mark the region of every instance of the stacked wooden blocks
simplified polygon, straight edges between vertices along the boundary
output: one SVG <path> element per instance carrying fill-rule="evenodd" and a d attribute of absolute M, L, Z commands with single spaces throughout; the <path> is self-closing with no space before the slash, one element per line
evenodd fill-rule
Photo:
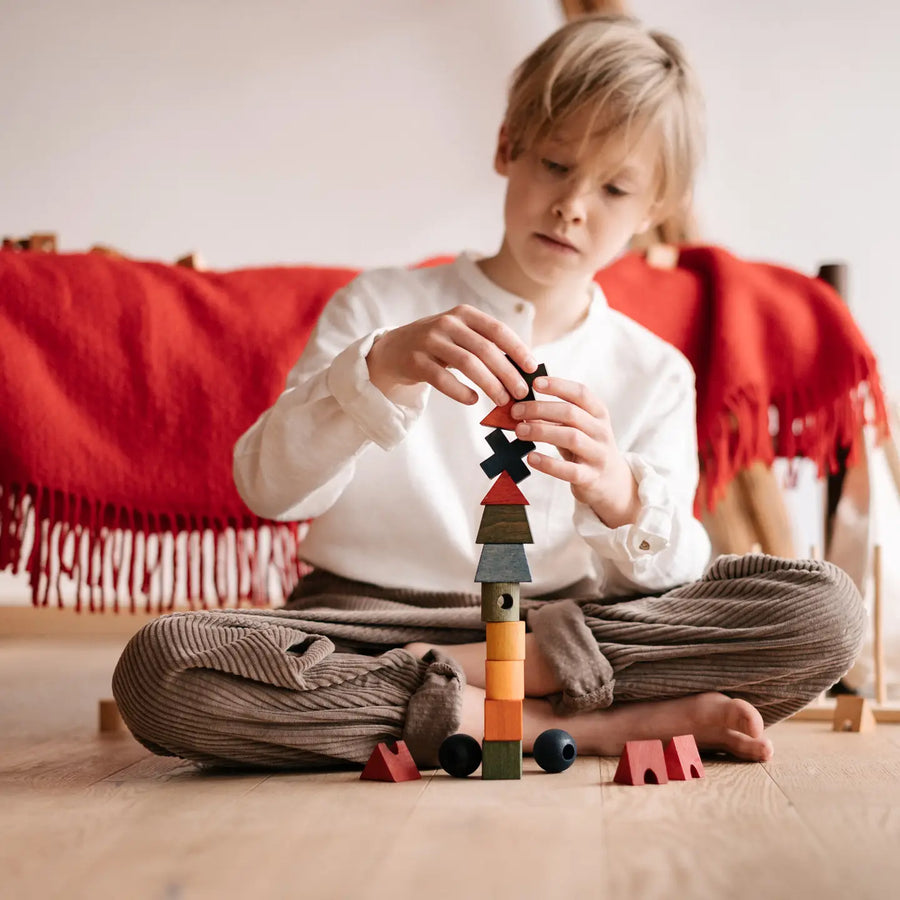
<path fill-rule="evenodd" d="M 522 775 L 523 707 L 524 695 L 525 624 L 520 619 L 520 583 L 532 581 L 523 545 L 533 542 L 525 508 L 529 503 L 516 485 L 531 473 L 522 458 L 536 446 L 532 442 L 517 439 L 509 441 L 502 431 L 515 429 L 516 422 L 510 415 L 511 402 L 505 406 L 496 408 L 480 424 L 495 428 L 486 439 L 494 454 L 480 464 L 486 475 L 496 480 L 482 502 L 483 512 L 476 540 L 483 548 L 474 581 L 481 583 L 482 617 L 486 627 L 486 689 L 482 773 L 483 779 L 520 779 Z M 534 373 L 521 373 L 530 387 L 527 400 L 534 399 L 530 384 L 536 376 L 547 374 L 543 365 Z"/>

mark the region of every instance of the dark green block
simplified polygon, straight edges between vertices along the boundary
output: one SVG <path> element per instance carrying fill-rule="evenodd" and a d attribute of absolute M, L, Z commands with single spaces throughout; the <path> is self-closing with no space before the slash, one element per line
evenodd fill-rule
<path fill-rule="evenodd" d="M 488 780 L 517 780 L 522 778 L 522 741 L 484 741 L 482 745 L 482 778 Z"/>
<path fill-rule="evenodd" d="M 482 622 L 514 622 L 520 620 L 520 585 L 516 583 L 483 583 L 481 591 L 482 603 L 481 616 Z"/>
<path fill-rule="evenodd" d="M 476 540 L 477 544 L 520 544 L 533 543 L 525 507 L 521 505 L 496 504 L 498 505 L 485 505 Z"/>

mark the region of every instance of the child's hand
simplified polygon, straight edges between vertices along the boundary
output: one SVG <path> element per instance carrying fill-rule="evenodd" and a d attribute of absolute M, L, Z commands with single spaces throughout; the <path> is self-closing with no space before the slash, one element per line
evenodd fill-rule
<path fill-rule="evenodd" d="M 425 318 L 387 332 L 375 341 L 367 357 L 370 381 L 386 395 L 396 386 L 427 383 L 451 398 L 468 405 L 476 404 L 478 395 L 449 372 L 449 368 L 456 369 L 485 392 L 500 407 L 513 397 L 525 397 L 529 391 L 527 385 L 507 358 L 508 353 L 525 372 L 533 372 L 537 365 L 527 346 L 509 327 L 478 309 L 462 305 L 440 314 Z"/>
<path fill-rule="evenodd" d="M 580 383 L 555 377 L 538 377 L 532 385 L 536 391 L 556 397 L 559 401 L 536 400 L 514 404 L 511 410 L 513 418 L 525 420 L 516 427 L 516 435 L 523 439 L 551 444 L 558 447 L 562 460 L 536 452 L 529 453 L 527 461 L 533 468 L 569 483 L 576 499 L 590 506 L 601 520 L 611 528 L 634 522 L 640 507 L 635 477 L 616 445 L 607 408 Z"/>

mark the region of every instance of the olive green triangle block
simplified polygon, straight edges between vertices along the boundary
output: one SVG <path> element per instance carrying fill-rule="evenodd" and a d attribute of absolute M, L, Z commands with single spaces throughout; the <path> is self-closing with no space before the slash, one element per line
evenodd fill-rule
<path fill-rule="evenodd" d="M 522 740 L 517 741 L 484 741 L 482 745 L 482 779 L 487 780 L 521 779 L 523 769 Z"/>
<path fill-rule="evenodd" d="M 521 505 L 486 505 L 484 509 L 478 533 L 476 539 L 476 543 L 481 544 L 493 543 L 498 544 L 528 544 L 533 542 L 525 507 Z"/>
<path fill-rule="evenodd" d="M 532 582 L 532 578 L 523 546 L 519 544 L 499 544 L 487 543 L 483 545 L 474 581 L 480 583 L 490 582 L 505 583 L 515 582 L 522 583 Z"/>

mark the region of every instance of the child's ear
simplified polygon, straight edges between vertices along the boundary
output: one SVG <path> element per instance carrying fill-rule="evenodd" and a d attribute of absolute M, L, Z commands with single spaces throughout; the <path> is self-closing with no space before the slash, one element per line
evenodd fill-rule
<path fill-rule="evenodd" d="M 647 210 L 645 217 L 636 230 L 635 235 L 641 235 L 657 225 L 661 222 L 662 201 L 656 201 Z"/>
<path fill-rule="evenodd" d="M 497 173 L 505 177 L 508 173 L 508 166 L 510 159 L 510 144 L 507 127 L 504 123 L 500 128 L 498 138 L 494 161 L 494 168 Z"/>

